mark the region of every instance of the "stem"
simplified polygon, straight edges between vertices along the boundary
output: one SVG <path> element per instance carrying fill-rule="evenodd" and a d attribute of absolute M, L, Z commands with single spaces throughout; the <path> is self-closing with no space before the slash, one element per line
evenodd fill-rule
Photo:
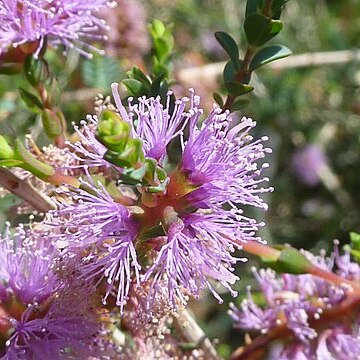
<path fill-rule="evenodd" d="M 329 271 L 319 267 L 312 265 L 309 269 L 309 274 L 316 276 L 325 280 L 329 282 L 331 282 L 337 285 L 342 286 L 345 284 L 349 285 L 354 288 L 359 288 L 359 285 L 354 283 L 354 282 L 349 280 Z"/>
<path fill-rule="evenodd" d="M 181 334 L 187 342 L 192 343 L 203 350 L 205 359 L 214 360 L 218 360 L 220 358 L 211 342 L 192 316 L 187 309 L 177 311 L 179 312 L 174 316 L 174 320 L 176 328 Z"/>
<path fill-rule="evenodd" d="M 264 5 L 263 7 L 262 14 L 270 18 L 272 17 L 272 12 L 271 7 L 272 9 L 272 4 L 273 0 L 266 0 Z"/>
<path fill-rule="evenodd" d="M 250 79 L 251 73 L 249 69 L 250 64 L 256 49 L 255 48 L 248 45 L 245 54 L 243 61 L 242 61 L 240 69 L 238 71 L 235 76 L 235 81 L 241 83 L 248 83 Z M 228 110 L 230 110 L 232 105 L 236 98 L 236 97 L 230 94 L 229 94 L 224 105 L 223 106 L 223 111 Z"/>
<path fill-rule="evenodd" d="M 79 188 L 81 184 L 78 179 L 72 176 L 66 175 L 59 173 L 54 172 L 56 173 L 52 175 L 47 178 L 46 181 L 58 186 L 60 185 L 65 184 Z"/>
<path fill-rule="evenodd" d="M 258 242 L 253 240 L 254 241 L 247 241 L 231 240 L 234 242 L 239 245 L 241 245 L 242 249 L 247 252 L 257 256 L 264 257 L 272 261 L 276 261 L 279 257 L 281 252 L 280 251 L 269 246 Z"/>
<path fill-rule="evenodd" d="M 269 246 L 255 241 L 249 241 L 245 242 L 238 240 L 231 240 L 241 246 L 244 251 L 260 257 L 263 257 L 271 261 L 276 261 L 280 258 L 281 251 L 280 251 Z M 353 282 L 334 273 L 316 266 L 312 264 L 307 270 L 307 273 L 320 278 L 327 281 L 339 286 L 349 285 L 353 288 L 360 289 L 359 285 Z"/>
<path fill-rule="evenodd" d="M 12 193 L 18 196 L 24 200 L 34 208 L 40 212 L 45 213 L 56 208 L 49 198 L 44 195 L 39 193 L 27 182 L 19 178 L 12 173 L 8 170 L 4 168 L 0 167 L 0 185 L 2 186 Z"/>

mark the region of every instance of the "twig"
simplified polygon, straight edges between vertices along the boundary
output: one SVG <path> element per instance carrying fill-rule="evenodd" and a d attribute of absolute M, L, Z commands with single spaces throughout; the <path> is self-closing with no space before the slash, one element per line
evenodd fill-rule
<path fill-rule="evenodd" d="M 0 185 L 2 186 L 12 193 L 18 196 L 24 200 L 34 208 L 40 212 L 44 213 L 50 210 L 55 209 L 55 206 L 50 199 L 36 191 L 29 183 L 19 178 L 12 173 L 7 169 L 0 167 Z"/>
<path fill-rule="evenodd" d="M 266 68 L 278 71 L 280 71 L 291 68 L 297 68 L 346 63 L 356 61 L 360 61 L 360 50 L 349 50 L 325 52 L 307 53 L 295 55 L 290 57 L 278 60 L 270 64 L 266 65 Z M 178 71 L 177 76 L 180 81 L 190 84 L 196 83 L 200 81 L 211 82 L 215 80 L 222 72 L 226 63 L 227 62 L 219 62 L 196 67 L 186 68 Z"/>
<path fill-rule="evenodd" d="M 213 345 L 206 335 L 200 327 L 196 322 L 187 309 L 182 309 L 184 310 L 179 310 L 174 319 L 175 324 L 177 330 L 181 333 L 185 340 L 190 343 L 194 344 L 199 348 L 203 350 L 205 359 L 214 360 L 219 360 L 220 358 L 215 349 Z"/>

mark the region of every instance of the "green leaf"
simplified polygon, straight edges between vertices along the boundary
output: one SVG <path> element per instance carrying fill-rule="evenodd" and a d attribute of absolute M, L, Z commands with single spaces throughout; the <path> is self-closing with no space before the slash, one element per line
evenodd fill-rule
<path fill-rule="evenodd" d="M 260 49 L 255 55 L 252 60 L 249 67 L 250 71 L 253 71 L 258 68 L 266 64 L 274 61 L 291 55 L 292 54 L 291 50 L 286 47 L 282 45 L 270 45 Z"/>
<path fill-rule="evenodd" d="M 240 69 L 241 65 L 241 61 L 238 59 L 236 62 L 232 60 L 228 61 L 225 66 L 223 72 L 223 76 L 224 82 L 227 82 L 234 81 L 237 71 Z"/>
<path fill-rule="evenodd" d="M 161 36 L 162 36 L 166 29 L 166 28 L 163 22 L 157 19 L 154 19 L 149 28 L 150 28 L 150 32 L 153 38 L 155 38 Z"/>
<path fill-rule="evenodd" d="M 234 96 L 239 96 L 247 93 L 252 91 L 254 88 L 253 86 L 246 84 L 238 83 L 240 82 L 230 81 L 232 82 L 227 82 L 224 84 L 226 89 L 229 93 L 230 94 Z"/>
<path fill-rule="evenodd" d="M 143 83 L 135 79 L 124 79 L 122 82 L 125 86 L 131 95 L 137 98 L 143 95 L 145 95 L 146 89 Z"/>
<path fill-rule="evenodd" d="M 145 85 L 151 85 L 151 81 L 150 80 L 137 66 L 133 66 L 131 70 L 127 72 L 128 79 L 129 78 L 131 78 L 139 81 Z"/>
<path fill-rule="evenodd" d="M 245 17 L 247 17 L 252 14 L 257 12 L 259 8 L 258 7 L 258 1 L 256 0 L 248 0 L 246 4 Z"/>
<path fill-rule="evenodd" d="M 0 160 L 0 166 L 9 167 L 20 167 L 23 163 L 23 162 L 19 160 L 9 159 L 7 160 Z"/>
<path fill-rule="evenodd" d="M 48 78 L 49 76 L 49 72 L 48 67 L 46 63 L 43 59 L 39 58 L 35 58 L 34 56 L 30 55 L 28 55 L 25 60 L 24 64 L 24 68 L 25 76 L 28 81 L 31 85 L 35 87 L 36 86 L 40 83 L 44 83 Z"/>
<path fill-rule="evenodd" d="M 282 27 L 282 22 L 279 20 L 273 20 L 261 14 L 254 14 L 256 13 L 250 15 L 245 19 L 244 26 L 245 33 L 249 44 L 257 47 L 261 46 L 275 36 L 281 31 Z"/>
<path fill-rule="evenodd" d="M 169 179 L 167 179 L 160 184 L 161 185 L 155 186 L 150 186 L 146 188 L 147 192 L 152 193 L 161 193 L 165 191 L 169 182 Z"/>
<path fill-rule="evenodd" d="M 14 156 L 14 152 L 12 148 L 9 145 L 5 138 L 1 135 L 0 136 L 0 159 L 3 160 L 8 159 L 12 159 Z"/>
<path fill-rule="evenodd" d="M 235 101 L 234 102 L 231 106 L 231 110 L 233 111 L 237 111 L 242 110 L 247 106 L 249 105 L 250 101 L 251 100 L 247 99 L 240 98 Z"/>
<path fill-rule="evenodd" d="M 218 92 L 214 92 L 213 95 L 214 101 L 221 107 L 223 107 L 224 103 L 222 97 Z"/>
<path fill-rule="evenodd" d="M 50 176 L 54 174 L 54 169 L 49 165 L 42 162 L 35 158 L 33 154 L 28 151 L 19 139 L 15 139 L 15 159 L 20 161 L 24 164 L 20 165 L 23 169 L 27 170 L 42 180 L 46 180 Z"/>
<path fill-rule="evenodd" d="M 127 143 L 129 139 L 131 131 L 131 125 L 128 123 L 122 120 L 118 114 L 107 109 L 105 109 L 100 114 L 97 128 L 96 133 L 96 138 L 105 146 L 112 151 L 118 153 L 122 153 L 125 149 Z"/>
<path fill-rule="evenodd" d="M 44 109 L 44 106 L 40 99 L 35 95 L 24 89 L 20 87 L 19 90 L 20 95 L 22 99 L 30 110 L 37 113 L 38 112 Z"/>
<path fill-rule="evenodd" d="M 165 73 L 161 73 L 157 76 L 156 76 L 151 85 L 150 94 L 152 97 L 156 97 L 156 96 L 160 95 L 161 84 L 165 77 Z"/>
<path fill-rule="evenodd" d="M 215 37 L 220 44 L 224 49 L 231 59 L 236 62 L 239 58 L 239 51 L 238 46 L 236 42 L 229 34 L 225 32 L 219 31 L 220 32 L 215 32 Z"/>
<path fill-rule="evenodd" d="M 279 259 L 276 262 L 281 272 L 285 273 L 298 274 L 303 274 L 308 272 L 311 265 L 310 261 L 301 253 L 297 249 L 290 247 L 283 247 L 285 248 L 281 251 Z"/>
<path fill-rule="evenodd" d="M 48 109 L 45 109 L 41 114 L 40 116 L 46 133 L 51 139 L 55 138 L 59 136 L 63 133 L 65 125 L 65 120 L 60 112 L 56 113 Z"/>

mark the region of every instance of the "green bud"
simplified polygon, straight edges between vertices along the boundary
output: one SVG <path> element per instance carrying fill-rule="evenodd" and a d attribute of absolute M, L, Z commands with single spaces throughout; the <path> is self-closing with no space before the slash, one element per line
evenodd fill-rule
<path fill-rule="evenodd" d="M 13 159 L 14 157 L 14 152 L 13 150 L 8 144 L 4 137 L 0 135 L 0 159 L 2 160 L 9 159 Z"/>
<path fill-rule="evenodd" d="M 53 139 L 61 135 L 64 131 L 65 124 L 65 120 L 63 114 L 59 111 L 55 113 L 49 109 L 44 109 L 46 110 L 43 110 L 40 116 L 41 116 L 42 121 L 46 134 L 52 139 Z"/>
<path fill-rule="evenodd" d="M 109 110 L 104 110 L 99 117 L 99 121 L 96 134 L 97 139 L 110 150 L 114 152 L 121 153 L 125 150 L 125 147 L 130 135 L 131 128 L 130 124 L 123 121 L 119 115 Z"/>

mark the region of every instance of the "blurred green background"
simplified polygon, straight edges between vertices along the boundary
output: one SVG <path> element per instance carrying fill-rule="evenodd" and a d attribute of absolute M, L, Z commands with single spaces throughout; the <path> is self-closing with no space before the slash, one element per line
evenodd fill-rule
<path fill-rule="evenodd" d="M 294 67 L 266 67 L 256 72 L 253 82 L 256 92 L 248 96 L 250 103 L 242 114 L 257 120 L 258 126 L 254 137 L 269 135 L 267 144 L 274 151 L 267 159 L 271 166 L 266 173 L 275 191 L 265 196 L 270 208 L 265 214 L 254 215 L 268 224 L 259 234 L 270 243 L 289 243 L 296 247 L 318 251 L 322 248 L 331 250 L 333 238 L 347 243 L 349 230 L 360 231 L 360 148 L 360 62 L 356 60 L 356 51 L 360 44 L 360 2 L 356 0 L 290 0 L 283 13 L 284 29 L 272 42 L 287 45 L 295 55 L 331 51 L 331 65 L 328 57 L 323 57 L 323 64 L 313 65 L 306 60 Z M 48 52 L 47 57 L 64 90 L 62 108 L 69 123 L 78 122 L 92 112 L 94 96 L 99 92 L 109 96 L 109 85 L 114 81 L 119 81 L 134 63 L 146 70 L 147 56 L 150 45 L 146 24 L 155 18 L 173 24 L 176 50 L 174 57 L 175 76 L 180 69 L 195 68 L 203 69 L 204 65 L 226 60 L 226 55 L 213 37 L 213 31 L 223 30 L 229 32 L 241 45 L 246 46 L 242 29 L 246 0 L 179 0 L 119 1 L 119 8 L 108 15 L 115 26 L 108 48 L 110 56 L 87 60 L 70 51 L 66 57 L 59 56 L 55 50 Z M 17 95 L 17 86 L 27 86 L 22 77 L 0 75 L 0 132 L 11 138 L 31 131 L 38 144 L 43 145 L 49 142 L 42 133 L 41 122 L 29 112 Z M 224 293 L 224 305 L 218 305 L 209 295 L 192 306 L 208 336 L 219 339 L 219 351 L 225 356 L 243 341 L 243 335 L 232 329 L 230 320 L 226 313 L 230 297 Z M 206 111 L 212 107 L 212 91 L 216 90 L 218 76 L 205 72 L 206 83 L 195 78 L 192 86 L 202 97 Z M 294 170 L 293 156 L 311 144 L 323 154 L 322 165 L 317 164 L 316 156 L 306 155 L 297 174 Z M 0 199 L 1 219 L 9 219 L 14 223 L 21 220 L 11 209 L 16 200 L 11 194 Z M 244 296 L 246 285 L 253 283 L 248 273 L 250 265 L 239 265 L 238 272 L 242 279 L 236 286 Z M 304 171 L 318 179 L 312 184 L 305 183 L 301 175 Z M 341 59 L 341 51 L 352 50 L 350 61 Z M 189 84 L 180 84 L 175 86 L 181 93 Z M 286 64 L 292 64 L 289 57 Z M 256 260 L 250 259 L 252 265 Z"/>

